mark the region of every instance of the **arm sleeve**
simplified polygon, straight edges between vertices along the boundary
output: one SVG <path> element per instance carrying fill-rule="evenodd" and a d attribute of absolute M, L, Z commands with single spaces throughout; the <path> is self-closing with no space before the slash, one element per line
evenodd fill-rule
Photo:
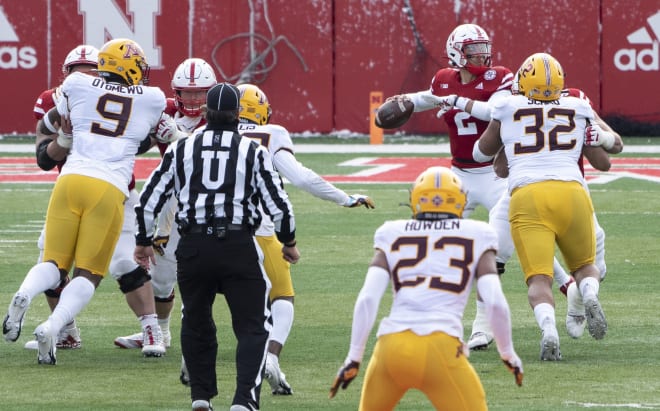
<path fill-rule="evenodd" d="M 348 358 L 353 361 L 362 362 L 367 340 L 370 334 L 376 319 L 380 302 L 385 291 L 389 283 L 389 274 L 385 269 L 375 266 L 370 266 L 367 272 L 364 284 L 357 298 L 354 309 L 349 353 Z"/>
<path fill-rule="evenodd" d="M 301 164 L 290 151 L 284 150 L 280 150 L 273 155 L 273 163 L 278 172 L 288 180 L 295 186 L 321 199 L 334 202 L 339 205 L 345 204 L 348 200 L 348 195 L 344 192 L 325 180 L 315 172 Z"/>
<path fill-rule="evenodd" d="M 432 90 L 428 90 L 420 91 L 420 92 L 404 94 L 414 103 L 414 112 L 419 112 L 426 111 L 431 109 L 438 108 L 435 104 L 424 99 L 421 97 L 424 95 L 432 94 Z"/>
<path fill-rule="evenodd" d="M 478 291 L 482 298 L 486 306 L 486 314 L 488 322 L 492 330 L 501 358 L 506 359 L 511 358 L 515 353 L 512 338 L 510 311 L 508 303 L 502 291 L 500 280 L 496 273 L 482 275 L 478 278 L 477 285 Z"/>

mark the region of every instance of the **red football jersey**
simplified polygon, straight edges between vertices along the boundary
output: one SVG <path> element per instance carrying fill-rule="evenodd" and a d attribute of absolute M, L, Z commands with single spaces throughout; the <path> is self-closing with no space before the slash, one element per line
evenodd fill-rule
<path fill-rule="evenodd" d="M 431 89 L 436 96 L 444 96 L 452 94 L 478 101 L 487 101 L 496 92 L 503 90 L 511 90 L 513 75 L 509 69 L 501 66 L 491 68 L 468 84 L 462 84 L 459 70 L 454 68 L 444 68 L 439 70 L 432 80 Z M 461 168 L 471 168 L 482 167 L 491 163 L 477 163 L 472 156 L 473 145 L 488 126 L 488 122 L 473 117 L 468 113 L 458 109 L 452 109 L 443 115 L 449 129 L 450 149 L 452 157 L 452 165 Z"/>

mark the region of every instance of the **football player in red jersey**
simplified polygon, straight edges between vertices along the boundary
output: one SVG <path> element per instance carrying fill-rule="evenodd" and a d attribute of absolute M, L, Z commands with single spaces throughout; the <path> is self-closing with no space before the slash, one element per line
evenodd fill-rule
<path fill-rule="evenodd" d="M 479 26 L 474 24 L 463 24 L 456 27 L 447 39 L 446 50 L 450 67 L 439 69 L 432 80 L 430 89 L 418 92 L 391 97 L 409 99 L 415 104 L 414 112 L 439 109 L 437 116 L 444 119 L 449 128 L 450 150 L 452 158 L 452 171 L 461 179 L 468 195 L 463 217 L 467 217 L 480 205 L 491 211 L 502 195 L 506 194 L 506 180 L 500 178 L 495 175 L 492 162 L 481 163 L 474 160 L 472 156 L 472 146 L 486 128 L 490 119 L 490 107 L 495 100 L 510 95 L 514 74 L 506 67 L 492 65 L 490 36 Z M 487 322 L 484 303 L 478 298 L 477 311 L 468 345 L 469 349 L 485 349 L 493 341 L 492 332 Z M 500 252 L 512 254 L 514 247 L 508 231 L 508 225 L 492 218 L 488 221 L 498 233 Z M 505 261 L 498 258 L 498 270 L 503 273 Z"/>
<path fill-rule="evenodd" d="M 170 125 L 173 136 L 169 140 L 174 140 L 188 135 L 199 127 L 204 126 L 206 122 L 202 107 L 206 102 L 206 95 L 208 90 L 217 83 L 216 77 L 213 69 L 206 61 L 200 58 L 187 58 L 177 67 L 172 78 L 171 85 L 175 97 L 168 98 L 165 112 L 171 119 Z M 176 199 L 172 197 L 168 205 L 164 206 L 159 218 L 154 244 L 156 263 L 151 269 L 152 281 L 154 291 L 156 311 L 166 347 L 170 346 L 171 342 L 170 323 L 170 316 L 174 303 L 174 289 L 176 282 L 176 259 L 174 253 L 178 244 L 179 236 L 177 226 L 173 223 L 176 204 Z M 131 335 L 118 337 L 113 341 L 116 346 L 127 349 L 142 348 L 143 344 L 143 334 L 139 332 Z M 162 156 L 167 147 L 165 143 L 157 143 Z"/>

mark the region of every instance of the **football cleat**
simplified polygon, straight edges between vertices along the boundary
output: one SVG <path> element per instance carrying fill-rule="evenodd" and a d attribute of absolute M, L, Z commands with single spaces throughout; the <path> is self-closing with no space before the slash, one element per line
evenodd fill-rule
<path fill-rule="evenodd" d="M 203 400 L 196 400 L 192 402 L 192 410 L 195 411 L 212 411 L 213 409 L 209 401 Z"/>
<path fill-rule="evenodd" d="M 163 339 L 162 333 L 159 325 L 153 326 L 148 325 L 143 328 L 143 335 L 142 352 L 145 357 L 161 357 L 166 353 L 166 349 L 164 344 Z"/>
<path fill-rule="evenodd" d="M 585 310 L 587 326 L 591 335 L 595 339 L 603 339 L 606 333 L 608 326 L 603 310 L 597 298 L 593 297 L 584 301 Z"/>
<path fill-rule="evenodd" d="M 3 335 L 6 341 L 10 342 L 14 342 L 19 338 L 24 320 L 24 316 L 30 304 L 30 297 L 24 293 L 17 292 L 14 296 L 10 304 L 6 315 L 3 322 Z"/>
<path fill-rule="evenodd" d="M 58 349 L 77 349 L 81 348 L 80 328 L 74 326 L 74 327 L 61 330 L 58 336 L 58 339 L 56 345 Z"/>
<path fill-rule="evenodd" d="M 138 333 L 127 336 L 121 337 L 117 337 L 114 341 L 114 345 L 115 345 L 121 348 L 127 349 L 131 349 L 142 348 L 143 342 L 143 332 Z"/>
<path fill-rule="evenodd" d="M 571 282 L 567 288 L 567 302 L 566 329 L 569 336 L 576 339 L 581 337 L 584 331 L 586 323 L 585 309 L 580 292 L 575 282 Z"/>
<path fill-rule="evenodd" d="M 114 345 L 126 349 L 131 349 L 142 348 L 143 344 L 143 333 L 142 332 L 134 334 L 128 336 L 118 337 L 114 340 Z M 166 348 L 169 348 L 171 345 L 171 334 L 169 330 L 165 331 L 162 331 L 163 342 Z"/>
<path fill-rule="evenodd" d="M 271 388 L 273 395 L 292 395 L 293 391 L 288 383 L 285 378 L 285 374 L 280 370 L 279 365 L 274 361 L 270 360 L 271 353 L 267 357 L 265 368 L 265 378 L 268 382 Z"/>
<path fill-rule="evenodd" d="M 474 332 L 470 337 L 468 341 L 467 345 L 470 350 L 486 350 L 493 341 L 493 336 L 483 332 Z"/>
<path fill-rule="evenodd" d="M 555 327 L 545 327 L 542 332 L 542 337 L 540 345 L 540 359 L 543 361 L 558 361 L 562 358 L 559 346 L 559 339 L 557 331 Z"/>
<path fill-rule="evenodd" d="M 56 365 L 56 351 L 57 335 L 51 332 L 51 328 L 50 323 L 47 321 L 38 326 L 35 330 L 34 334 L 38 345 L 38 364 L 52 365 Z"/>

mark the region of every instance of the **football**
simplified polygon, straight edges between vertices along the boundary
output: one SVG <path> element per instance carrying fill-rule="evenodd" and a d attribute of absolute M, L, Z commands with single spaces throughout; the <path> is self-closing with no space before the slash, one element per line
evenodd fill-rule
<path fill-rule="evenodd" d="M 375 125 L 384 129 L 392 129 L 400 127 L 408 121 L 414 110 L 414 104 L 407 98 L 397 97 L 386 101 L 377 109 L 375 117 Z"/>

